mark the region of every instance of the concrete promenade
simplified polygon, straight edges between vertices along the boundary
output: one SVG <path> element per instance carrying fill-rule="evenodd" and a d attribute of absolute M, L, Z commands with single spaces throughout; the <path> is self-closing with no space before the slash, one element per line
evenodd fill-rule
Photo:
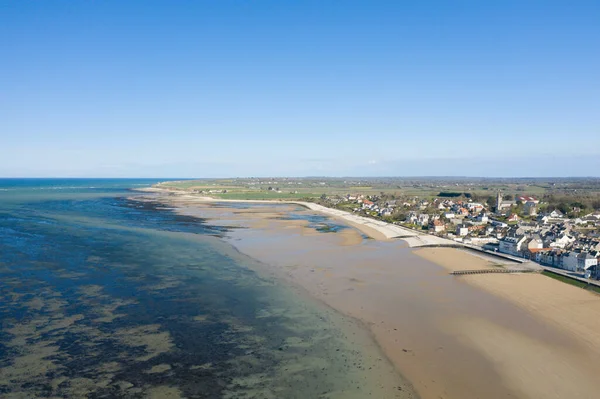
<path fill-rule="evenodd" d="M 344 211 L 323 206 L 318 204 L 307 202 L 294 201 L 293 203 L 302 205 L 312 210 L 343 219 L 355 224 L 365 226 L 376 230 L 382 234 L 388 239 L 399 238 L 407 242 L 410 247 L 433 246 L 462 246 L 462 244 L 451 240 L 423 233 L 401 226 L 357 215 Z"/>

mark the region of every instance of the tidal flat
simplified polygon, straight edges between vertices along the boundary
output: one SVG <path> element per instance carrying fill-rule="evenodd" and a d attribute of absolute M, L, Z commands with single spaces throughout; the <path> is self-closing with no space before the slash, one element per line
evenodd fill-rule
<path fill-rule="evenodd" d="M 458 277 L 450 275 L 448 271 L 497 267 L 497 261 L 452 248 L 409 248 L 402 239 L 392 240 L 375 236 L 367 241 L 352 224 L 331 233 L 319 228 L 320 223 L 312 223 L 323 215 L 294 203 L 271 202 L 232 203 L 184 194 L 163 196 L 158 192 L 160 200 L 176 208 L 178 213 L 206 219 L 212 224 L 243 227 L 228 231 L 224 238 L 242 252 L 262 261 L 254 266 L 263 276 L 272 275 L 277 279 L 301 287 L 314 297 L 346 315 L 355 318 L 370 330 L 375 340 L 402 375 L 409 379 L 418 394 L 424 399 L 503 398 L 596 398 L 600 387 L 597 376 L 600 372 L 598 322 L 600 303 L 598 296 L 538 274 L 489 274 Z M 341 219 L 328 219 L 325 223 L 344 224 Z"/>
<path fill-rule="evenodd" d="M 175 213 L 157 203 L 126 200 L 124 188 L 98 189 L 96 182 L 92 191 L 66 189 L 49 197 L 20 188 L 20 196 L 0 197 L 0 397 L 7 398 L 51 397 L 126 398 L 362 398 L 366 397 L 407 398 L 415 396 L 362 326 L 305 294 L 302 290 L 256 272 L 260 262 L 240 253 L 222 237 L 233 227 Z"/>

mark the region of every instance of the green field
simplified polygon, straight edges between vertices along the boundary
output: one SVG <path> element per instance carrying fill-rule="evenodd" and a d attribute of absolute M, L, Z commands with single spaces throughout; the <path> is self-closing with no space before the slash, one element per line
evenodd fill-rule
<path fill-rule="evenodd" d="M 272 184 L 248 184 L 250 180 L 240 179 L 217 179 L 213 180 L 199 180 L 164 183 L 162 186 L 193 191 L 227 190 L 227 193 L 212 193 L 208 195 L 220 198 L 243 199 L 306 198 L 314 198 L 319 197 L 324 194 L 330 196 L 352 194 L 375 195 L 383 194 L 401 196 L 417 196 L 421 198 L 434 198 L 442 191 L 454 191 L 462 193 L 466 192 L 484 195 L 494 195 L 495 191 L 490 192 L 482 189 L 475 189 L 470 186 L 424 185 L 417 185 L 406 182 L 383 181 L 379 182 L 366 181 L 359 185 L 339 179 L 328 179 L 324 181 L 309 179 L 301 179 L 303 185 L 283 183 L 279 186 Z M 281 193 L 267 190 L 269 186 L 280 189 Z"/>
<path fill-rule="evenodd" d="M 564 276 L 553 273 L 546 271 L 541 273 L 546 276 L 568 284 L 578 287 L 600 294 L 600 287 L 595 286 L 581 281 Z"/>
<path fill-rule="evenodd" d="M 394 187 L 353 186 L 342 184 L 344 182 L 328 180 L 324 185 L 322 181 L 302 180 L 302 184 L 289 184 L 284 181 L 282 185 L 270 184 L 249 184 L 243 180 L 235 182 L 228 179 L 220 179 L 216 180 L 197 180 L 168 182 L 162 183 L 161 187 L 178 189 L 197 192 L 203 191 L 205 195 L 217 198 L 228 199 L 297 199 L 318 198 L 325 194 L 329 196 L 340 195 L 345 195 L 349 193 L 355 193 L 367 195 L 378 195 L 383 192 L 387 194 L 401 194 L 401 189 Z M 226 193 L 210 193 L 209 190 L 226 190 Z M 269 190 L 270 186 L 274 190 Z M 278 187 L 280 192 L 276 191 Z"/>
<path fill-rule="evenodd" d="M 219 194 L 209 194 L 216 198 L 226 199 L 249 200 L 261 200 L 294 199 L 298 200 L 308 198 L 314 198 L 320 195 L 310 195 L 298 193 L 297 194 L 291 193 L 276 193 L 264 192 L 231 192 Z"/>
<path fill-rule="evenodd" d="M 445 198 L 468 198 L 493 206 L 498 191 L 507 196 L 526 195 L 538 197 L 551 208 L 561 209 L 566 213 L 575 206 L 580 206 L 584 213 L 594 209 L 600 209 L 600 179 L 595 178 L 567 179 L 524 179 L 460 178 L 403 178 L 399 177 L 365 178 L 329 178 L 325 177 L 301 178 L 243 178 L 205 179 L 176 181 L 161 183 L 162 187 L 184 190 L 216 198 L 231 199 L 317 199 L 323 195 L 332 197 L 350 194 L 375 195 L 384 195 L 389 199 L 408 199 L 416 197 L 420 199 L 433 199 L 441 193 L 455 194 L 457 196 Z M 582 208 L 579 203 L 585 203 Z"/>

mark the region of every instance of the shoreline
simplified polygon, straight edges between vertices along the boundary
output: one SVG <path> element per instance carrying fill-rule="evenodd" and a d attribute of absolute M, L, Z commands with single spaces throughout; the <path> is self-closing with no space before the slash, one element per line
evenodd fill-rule
<path fill-rule="evenodd" d="M 592 317 L 595 311 L 600 312 L 598 297 L 589 297 L 590 293 L 560 288 L 561 283 L 540 275 L 486 275 L 455 278 L 439 271 L 497 267 L 489 257 L 453 248 L 435 248 L 409 249 L 399 240 L 381 238 L 344 248 L 339 233 L 328 235 L 310 233 L 307 226 L 297 222 L 272 220 L 273 212 L 262 214 L 235 210 L 235 218 L 251 221 L 243 231 L 234 232 L 228 241 L 240 252 L 263 262 L 268 273 L 304 290 L 310 295 L 334 310 L 354 319 L 368 329 L 383 352 L 393 363 L 401 376 L 408 380 L 422 398 L 447 398 L 478 397 L 499 398 L 508 394 L 526 398 L 549 397 L 561 398 L 569 392 L 579 392 L 569 397 L 591 398 L 600 387 L 590 376 L 600 372 L 600 365 L 595 365 L 591 359 L 600 345 L 600 339 L 594 336 L 600 324 Z M 304 205 L 295 201 L 249 201 L 202 199 L 194 196 L 170 195 L 162 198 L 180 213 L 211 212 L 211 203 L 250 203 Z M 561 301 L 568 303 L 594 302 L 589 311 L 565 312 L 561 306 Z M 416 285 L 439 286 L 429 294 L 410 281 L 415 273 L 426 273 Z M 377 266 L 365 269 L 366 263 L 353 260 L 365 257 L 374 258 Z M 366 233 L 364 224 L 357 226 L 333 215 L 328 215 Z M 298 248 L 304 248 L 302 254 L 293 260 L 285 259 Z M 574 382 L 565 385 L 554 382 L 560 376 Z M 450 300 L 451 312 L 446 309 L 449 305 L 439 299 L 440 294 Z M 403 265 L 406 261 L 422 263 L 423 272 L 414 264 Z M 281 244 L 266 244 L 265 240 L 280 240 Z M 549 302 L 551 311 L 538 311 Z M 319 265 L 326 253 L 328 265 Z M 430 348 L 436 342 L 444 351 Z M 213 221 L 222 218 L 218 215 L 206 218 Z M 432 312 L 424 320 L 422 312 Z M 315 253 L 305 255 L 306 248 Z M 466 302 L 463 297 L 474 299 Z"/>
<path fill-rule="evenodd" d="M 386 363 L 392 369 L 395 376 L 395 382 L 388 381 L 387 386 L 389 388 L 386 398 L 413 399 L 423 399 L 417 391 L 410 380 L 405 377 L 401 372 L 380 343 L 368 322 L 354 315 L 343 312 L 322 298 L 316 295 L 307 287 L 282 270 L 247 252 L 239 245 L 239 241 L 230 237 L 223 237 L 219 239 L 230 245 L 239 257 L 249 257 L 252 261 L 252 267 L 248 268 L 263 278 L 285 283 L 286 288 L 336 315 L 332 324 L 341 329 L 345 335 L 352 335 L 351 342 L 361 345 L 355 349 L 356 353 L 374 354 L 380 359 L 368 369 L 381 369 L 378 379 L 375 383 L 382 389 L 386 386 L 382 382 L 390 372 L 386 370 Z M 166 209 L 170 209 L 179 214 L 194 217 L 199 217 L 189 213 L 188 205 L 184 206 L 174 204 L 168 201 L 163 201 L 168 198 L 143 198 L 142 200 L 155 201 L 164 205 Z M 227 200 L 231 203 L 273 203 L 264 201 L 243 201 Z M 216 200 L 203 201 L 194 201 L 201 204 L 212 204 L 222 201 Z M 305 227 L 303 223 L 290 223 L 290 226 L 301 228 Z M 137 201 L 141 198 L 129 197 L 128 199 Z M 350 326 L 349 330 L 342 329 L 343 325 Z M 261 229 L 257 225 L 249 229 Z M 291 205 L 301 205 L 294 203 L 287 203 Z M 315 235 L 306 235 L 311 238 Z"/>
<path fill-rule="evenodd" d="M 380 241 L 387 241 L 402 240 L 409 248 L 434 247 L 447 247 L 470 252 L 474 256 L 489 258 L 508 265 L 515 264 L 537 271 L 543 270 L 540 266 L 527 260 L 502 253 L 488 251 L 472 245 L 467 245 L 448 239 L 424 233 L 402 226 L 389 223 L 379 220 L 373 219 L 332 208 L 309 202 L 290 200 L 244 200 L 220 199 L 211 197 L 191 195 L 187 191 L 154 187 L 137 189 L 133 191 L 160 194 L 176 195 L 181 198 L 198 203 L 232 203 L 265 204 L 287 204 L 298 205 L 315 212 L 325 215 L 352 226 L 371 238 Z"/>
<path fill-rule="evenodd" d="M 269 264 L 253 257 L 244 251 L 236 244 L 235 240 L 225 239 L 235 250 L 239 256 L 243 256 L 250 257 L 259 266 L 254 271 L 264 278 L 271 279 L 284 282 L 288 289 L 312 302 L 316 302 L 320 306 L 337 315 L 338 321 L 333 323 L 338 327 L 344 324 L 349 324 L 354 329 L 358 330 L 363 337 L 355 337 L 356 332 L 352 332 L 353 337 L 363 345 L 374 348 L 375 352 L 383 362 L 388 364 L 394 371 L 398 380 L 394 387 L 396 394 L 401 393 L 403 399 L 423 399 L 419 394 L 413 385 L 400 371 L 386 352 L 367 322 L 355 316 L 342 312 L 323 299 L 317 296 L 306 287 L 296 281 L 287 274 Z M 358 351 L 362 351 L 366 348 L 362 346 Z"/>
<path fill-rule="evenodd" d="M 184 199 L 198 203 L 227 203 L 272 204 L 292 204 L 302 206 L 312 211 L 318 212 L 344 222 L 360 230 L 365 234 L 374 239 L 382 241 L 400 239 L 406 242 L 408 246 L 413 247 L 425 245 L 460 245 L 460 243 L 428 234 L 424 234 L 408 228 L 373 219 L 309 202 L 290 200 L 243 200 L 221 199 L 210 197 L 193 195 L 185 191 L 155 187 L 147 188 L 135 189 L 136 192 L 151 193 L 159 193 L 175 195 L 182 199 Z"/>

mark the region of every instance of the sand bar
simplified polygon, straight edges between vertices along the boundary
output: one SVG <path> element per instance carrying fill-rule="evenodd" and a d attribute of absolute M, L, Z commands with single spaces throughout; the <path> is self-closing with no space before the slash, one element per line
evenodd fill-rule
<path fill-rule="evenodd" d="M 177 194 L 178 201 L 188 203 L 208 203 L 212 202 L 227 203 L 255 203 L 262 204 L 266 203 L 295 204 L 303 206 L 309 209 L 343 221 L 355 227 L 371 237 L 380 240 L 388 240 L 396 238 L 402 238 L 409 246 L 414 247 L 425 245 L 456 245 L 458 244 L 454 241 L 431 235 L 423 234 L 411 229 L 401 226 L 353 214 L 342 210 L 329 208 L 312 202 L 279 200 L 237 200 L 219 199 L 191 194 L 189 192 L 180 190 L 153 187 L 149 188 L 143 188 L 135 191 L 169 194 Z"/>

